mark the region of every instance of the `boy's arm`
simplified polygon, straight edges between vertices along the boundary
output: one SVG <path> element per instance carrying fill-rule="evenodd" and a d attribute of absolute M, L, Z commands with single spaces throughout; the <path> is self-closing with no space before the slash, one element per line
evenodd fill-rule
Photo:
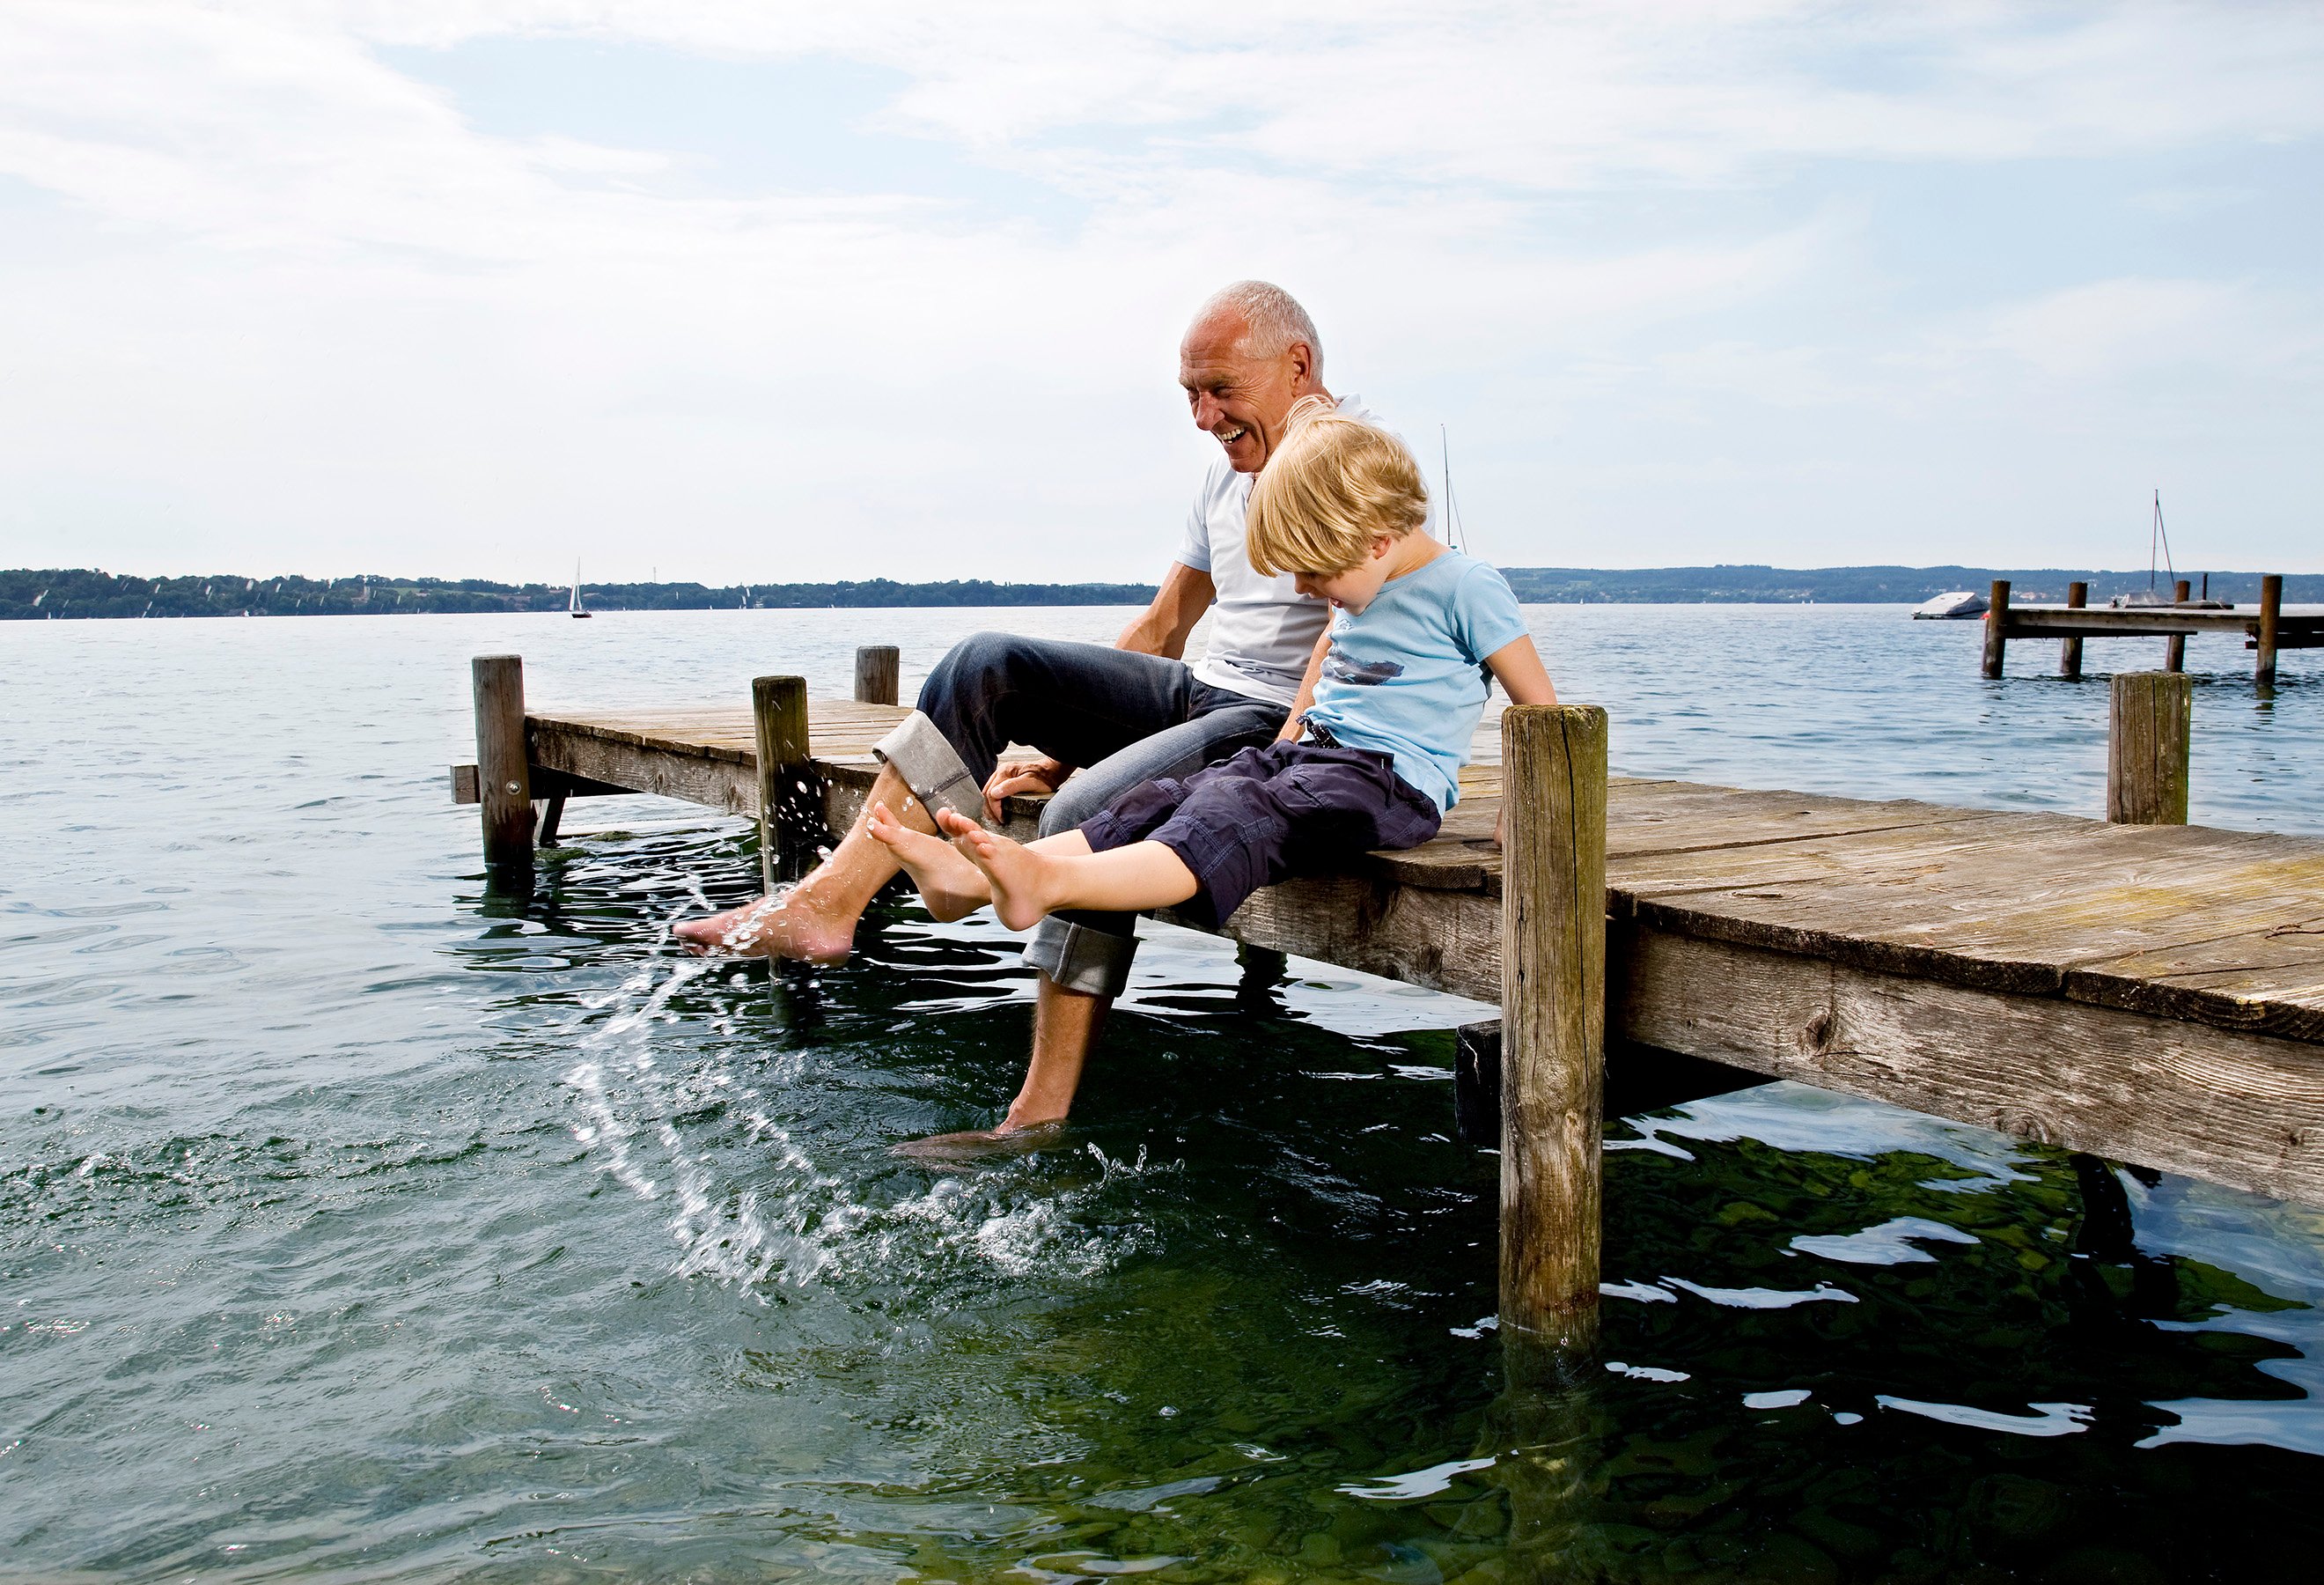
<path fill-rule="evenodd" d="M 1555 690 L 1530 637 L 1523 635 L 1488 655 L 1486 663 L 1515 705 L 1557 705 Z M 1498 812 L 1493 839 L 1498 846 L 1502 840 L 1506 805 Z"/>
<path fill-rule="evenodd" d="M 1302 733 L 1304 713 L 1312 703 L 1324 660 L 1330 650 L 1333 635 L 1328 623 L 1313 652 L 1298 691 L 1277 740 L 1296 740 Z"/>
<path fill-rule="evenodd" d="M 1556 692 L 1530 636 L 1519 636 L 1486 657 L 1486 663 L 1515 705 L 1557 705 Z"/>

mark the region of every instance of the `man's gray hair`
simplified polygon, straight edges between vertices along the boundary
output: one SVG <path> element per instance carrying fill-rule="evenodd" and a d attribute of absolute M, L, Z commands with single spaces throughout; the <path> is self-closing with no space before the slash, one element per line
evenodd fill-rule
<path fill-rule="evenodd" d="M 1222 309 L 1231 307 L 1240 313 L 1249 328 L 1240 347 L 1245 355 L 1268 358 L 1283 354 L 1294 342 L 1304 342 L 1311 352 L 1314 374 L 1320 375 L 1323 353 L 1312 318 L 1295 298 L 1280 287 L 1264 281 L 1244 280 L 1227 286 L 1208 300 L 1195 317 L 1198 323 Z"/>

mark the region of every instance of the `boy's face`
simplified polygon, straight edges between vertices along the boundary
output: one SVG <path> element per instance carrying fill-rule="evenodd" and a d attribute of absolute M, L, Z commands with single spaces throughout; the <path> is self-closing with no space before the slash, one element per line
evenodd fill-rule
<path fill-rule="evenodd" d="M 1391 574 L 1392 555 L 1397 545 L 1397 536 L 1379 535 L 1372 540 L 1366 558 L 1353 567 L 1328 573 L 1300 571 L 1294 574 L 1296 587 L 1301 595 L 1324 599 L 1336 608 L 1360 614 L 1375 598 Z"/>

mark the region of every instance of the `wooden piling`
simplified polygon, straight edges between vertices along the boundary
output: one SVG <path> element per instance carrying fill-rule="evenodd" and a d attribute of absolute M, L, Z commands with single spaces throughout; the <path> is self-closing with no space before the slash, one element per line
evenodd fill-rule
<path fill-rule="evenodd" d="M 2060 675 L 2064 678 L 2079 679 L 2082 673 L 2083 641 L 2080 637 L 2069 637 L 2061 640 Z M 2081 609 L 2087 607 L 2088 583 L 2084 581 L 2070 582 L 2066 605 L 2070 609 Z"/>
<path fill-rule="evenodd" d="M 869 645 L 857 648 L 855 658 L 854 699 L 859 702 L 893 706 L 899 702 L 899 650 L 894 645 Z"/>
<path fill-rule="evenodd" d="M 1996 579 L 1991 583 L 1983 647 L 1982 675 L 1988 680 L 1998 680 L 2004 676 L 2006 632 L 2011 584 L 2008 579 Z"/>
<path fill-rule="evenodd" d="M 521 662 L 517 654 L 475 656 L 471 662 L 484 853 L 489 869 L 530 872 L 535 820 L 530 785 Z"/>
<path fill-rule="evenodd" d="M 1600 1128 L 1606 1006 L 1605 855 L 1607 797 L 1607 717 L 1598 707 L 1516 707 L 1502 716 L 1507 818 L 1502 911 L 1502 1071 L 1499 1312 L 1502 1327 L 1528 1330 L 1564 1349 L 1587 1349 L 1596 1336 L 1601 1226 Z"/>
<path fill-rule="evenodd" d="M 2116 674 L 2111 688 L 2107 818 L 2110 822 L 2148 825 L 2184 825 L 2188 822 L 2192 681 L 2181 673 L 2143 672 Z"/>
<path fill-rule="evenodd" d="M 1465 1145 L 1499 1149 L 1501 1140 L 1502 1114 L 1501 1061 L 1501 1025 L 1497 1018 L 1460 1026 L 1455 1033 L 1454 1113 L 1456 1136 Z"/>
<path fill-rule="evenodd" d="M 2256 638 L 2255 684 L 2271 687 L 2275 682 L 2282 587 L 2282 575 L 2263 576 Z"/>
<path fill-rule="evenodd" d="M 798 879 L 815 862 L 814 849 L 822 827 L 820 793 L 813 786 L 818 776 L 810 761 L 806 681 L 799 676 L 761 676 L 752 681 L 762 885 L 770 891 L 777 884 Z"/>
<path fill-rule="evenodd" d="M 2167 637 L 2165 668 L 2166 672 L 2176 673 L 2183 672 L 2186 644 L 2186 635 L 2174 633 Z M 2183 607 L 2190 601 L 2191 595 L 2191 583 L 2186 579 L 2178 579 L 2174 587 L 2174 604 Z"/>

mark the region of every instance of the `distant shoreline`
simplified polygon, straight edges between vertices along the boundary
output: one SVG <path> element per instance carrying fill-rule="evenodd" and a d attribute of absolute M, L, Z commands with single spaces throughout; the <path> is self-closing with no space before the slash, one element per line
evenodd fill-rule
<path fill-rule="evenodd" d="M 372 576 L 321 580 L 289 576 L 261 579 L 236 574 L 152 579 L 88 570 L 0 570 L 0 620 L 325 615 L 524 613 L 562 611 L 570 595 L 567 586 Z M 1737 565 L 1621 570 L 1535 567 L 1503 569 L 1519 600 L 1532 604 L 1914 604 L 1951 589 L 1984 590 L 1997 578 L 2009 579 L 2017 601 L 2062 600 L 2069 581 L 2086 581 L 2092 604 L 2150 587 L 2146 570 L 1875 566 L 1801 569 Z M 1143 605 L 1154 596 L 1153 585 L 1121 583 L 1005 583 L 979 580 L 906 583 L 884 579 L 857 581 L 706 586 L 696 583 L 583 584 L 583 602 L 595 611 L 1097 606 Z M 2235 601 L 2256 600 L 2260 572 L 2209 571 L 2210 596 Z M 2324 573 L 2286 575 L 2283 598 L 2289 603 L 2324 602 Z"/>

